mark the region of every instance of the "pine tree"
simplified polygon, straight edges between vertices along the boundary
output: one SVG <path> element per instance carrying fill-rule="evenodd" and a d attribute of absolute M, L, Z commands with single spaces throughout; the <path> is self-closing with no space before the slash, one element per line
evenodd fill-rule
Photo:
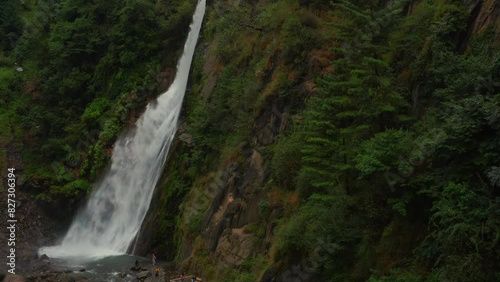
<path fill-rule="evenodd" d="M 385 47 L 379 37 L 383 37 L 385 33 L 379 34 L 363 28 L 377 25 L 373 16 L 348 2 L 344 2 L 338 6 L 339 10 L 338 14 L 352 19 L 335 26 L 336 32 L 336 40 L 344 47 L 350 44 L 343 44 L 349 41 L 357 43 L 356 47 L 346 48 L 336 48 L 341 57 L 332 62 L 334 72 L 327 75 L 320 80 L 317 95 L 309 101 L 307 110 L 304 116 L 303 130 L 306 136 L 306 143 L 302 149 L 303 157 L 303 166 L 300 176 L 300 186 L 311 192 L 320 192 L 336 187 L 344 187 L 348 193 L 353 177 L 353 159 L 356 154 L 356 149 L 362 140 L 367 139 L 375 133 L 389 127 L 393 127 L 397 122 L 399 113 L 405 104 L 404 99 L 393 89 L 391 68 L 382 58 Z M 392 15 L 398 10 L 391 6 L 378 13 L 380 17 L 387 18 L 386 14 Z"/>

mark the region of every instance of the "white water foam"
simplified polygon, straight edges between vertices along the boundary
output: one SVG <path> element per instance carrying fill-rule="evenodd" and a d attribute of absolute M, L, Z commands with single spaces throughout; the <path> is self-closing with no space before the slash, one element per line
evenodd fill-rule
<path fill-rule="evenodd" d="M 205 10 L 205 0 L 200 0 L 196 8 L 185 45 L 183 54 L 177 65 L 177 73 L 174 81 L 167 92 L 163 93 L 156 101 L 149 104 L 146 110 L 136 124 L 136 128 L 121 136 L 115 143 L 110 168 L 104 176 L 102 181 L 96 184 L 94 191 L 84 209 L 74 219 L 61 245 L 41 248 L 38 254 L 46 254 L 50 257 L 59 258 L 68 257 L 94 259 L 122 254 L 126 252 L 139 230 L 149 207 L 154 190 L 163 168 L 171 142 L 175 134 L 188 79 L 190 67 Z"/>

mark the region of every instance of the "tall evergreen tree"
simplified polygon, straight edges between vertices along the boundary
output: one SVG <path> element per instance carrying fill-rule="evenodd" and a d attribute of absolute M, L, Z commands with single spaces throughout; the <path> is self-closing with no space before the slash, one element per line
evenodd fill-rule
<path fill-rule="evenodd" d="M 405 105 L 403 97 L 395 91 L 389 66 L 382 58 L 385 49 L 384 40 L 380 40 L 380 36 L 375 29 L 366 28 L 378 26 L 377 19 L 371 14 L 348 2 L 344 2 L 338 6 L 339 10 L 335 15 L 341 15 L 343 23 L 334 25 L 335 38 L 343 48 L 336 48 L 339 58 L 332 62 L 333 72 L 322 78 L 316 96 L 309 101 L 309 106 L 304 117 L 303 129 L 307 137 L 302 151 L 303 155 L 303 166 L 300 176 L 301 186 L 313 192 L 335 186 L 343 186 L 348 192 L 353 178 L 353 158 L 355 157 L 357 145 L 364 139 L 385 128 L 392 127 L 397 124 L 398 114 Z M 387 18 L 398 10 L 391 6 L 377 13 L 378 17 Z"/>

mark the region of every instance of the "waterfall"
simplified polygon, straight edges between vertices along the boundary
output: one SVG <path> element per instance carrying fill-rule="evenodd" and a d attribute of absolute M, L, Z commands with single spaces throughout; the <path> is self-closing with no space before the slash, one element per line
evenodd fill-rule
<path fill-rule="evenodd" d="M 96 185 L 94 191 L 85 207 L 77 214 L 61 244 L 56 246 L 44 247 L 39 250 L 39 254 L 46 254 L 50 257 L 100 257 L 123 254 L 127 251 L 139 231 L 150 204 L 155 187 L 160 176 L 172 141 L 176 132 L 178 120 L 187 83 L 191 63 L 205 10 L 205 0 L 200 0 L 196 8 L 185 45 L 183 54 L 178 62 L 175 80 L 167 91 L 158 97 L 156 101 L 150 103 L 141 117 L 137 122 L 135 128 L 122 135 L 115 143 L 110 168 Z"/>

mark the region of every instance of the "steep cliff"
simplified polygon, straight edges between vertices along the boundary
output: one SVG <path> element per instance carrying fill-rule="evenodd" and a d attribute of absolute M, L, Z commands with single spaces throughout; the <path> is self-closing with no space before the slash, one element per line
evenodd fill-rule
<path fill-rule="evenodd" d="M 7 211 L 7 168 L 14 168 L 16 177 L 17 271 L 22 274 L 34 270 L 40 266 L 37 252 L 39 247 L 57 243 L 68 227 L 73 217 L 90 192 L 91 187 L 108 163 L 113 143 L 126 127 L 131 126 L 150 100 L 169 86 L 175 73 L 175 67 L 186 36 L 195 3 L 187 1 L 116 1 L 96 2 L 39 0 L 41 1 L 3 1 L 0 5 L 0 166 L 3 175 L 0 195 L 3 199 L 1 217 L 6 223 Z M 1 232 L 6 238 L 10 235 L 5 227 Z M 0 252 L 3 257 L 8 250 L 6 245 Z"/>
<path fill-rule="evenodd" d="M 204 35 L 200 40 L 191 78 L 192 87 L 185 105 L 185 122 L 177 146 L 168 163 L 161 189 L 145 226 L 151 229 L 140 254 L 160 249 L 167 258 L 175 258 L 182 270 L 197 273 L 213 281 L 361 281 L 368 279 L 411 279 L 442 279 L 449 276 L 445 256 L 436 257 L 433 242 L 436 229 L 430 226 L 438 209 L 436 197 L 414 192 L 394 191 L 387 173 L 371 180 L 347 176 L 349 170 L 333 168 L 331 174 L 337 176 L 339 190 L 319 192 L 323 184 L 303 184 L 308 165 L 309 131 L 303 131 L 313 98 L 318 97 L 317 88 L 325 89 L 325 76 L 342 71 L 336 61 L 344 56 L 339 42 L 346 41 L 352 49 L 358 38 L 342 38 L 342 25 L 346 20 L 340 16 L 346 7 L 332 6 L 315 1 L 283 1 L 271 2 L 214 1 L 207 12 Z M 392 123 L 388 122 L 392 109 L 377 118 L 383 126 L 354 142 L 365 139 L 390 127 L 402 128 L 422 135 L 415 127 L 433 112 L 425 108 L 436 104 L 426 94 L 426 87 L 443 88 L 437 81 L 431 86 L 421 79 L 432 72 L 429 66 L 437 59 L 427 48 L 439 40 L 447 50 L 465 59 L 478 38 L 488 37 L 489 47 L 498 48 L 500 2 L 492 1 L 470 1 L 466 4 L 383 1 L 364 5 L 361 10 L 372 22 L 364 27 L 361 20 L 356 27 L 382 48 L 380 57 L 392 67 L 388 74 L 392 89 L 398 91 L 405 102 L 397 106 L 408 119 Z M 419 164 L 413 168 L 417 173 L 398 176 L 407 188 L 420 182 L 430 184 L 423 171 L 440 165 L 438 160 L 426 160 L 426 167 Z M 498 253 L 480 251 L 491 263 L 474 261 L 475 269 L 491 269 L 493 261 L 498 262 Z M 341 143 L 340 147 L 360 155 L 364 147 L 350 148 Z M 340 157 L 328 154 L 327 147 L 318 146 L 325 149 L 323 160 Z M 378 56 L 362 44 L 359 51 Z M 470 278 L 482 282 L 492 275 Z M 360 108 L 378 105 L 358 104 Z M 472 276 L 460 276 L 465 282 Z M 400 159 L 407 153 L 402 148 Z M 397 142 L 407 138 L 400 135 Z"/>

